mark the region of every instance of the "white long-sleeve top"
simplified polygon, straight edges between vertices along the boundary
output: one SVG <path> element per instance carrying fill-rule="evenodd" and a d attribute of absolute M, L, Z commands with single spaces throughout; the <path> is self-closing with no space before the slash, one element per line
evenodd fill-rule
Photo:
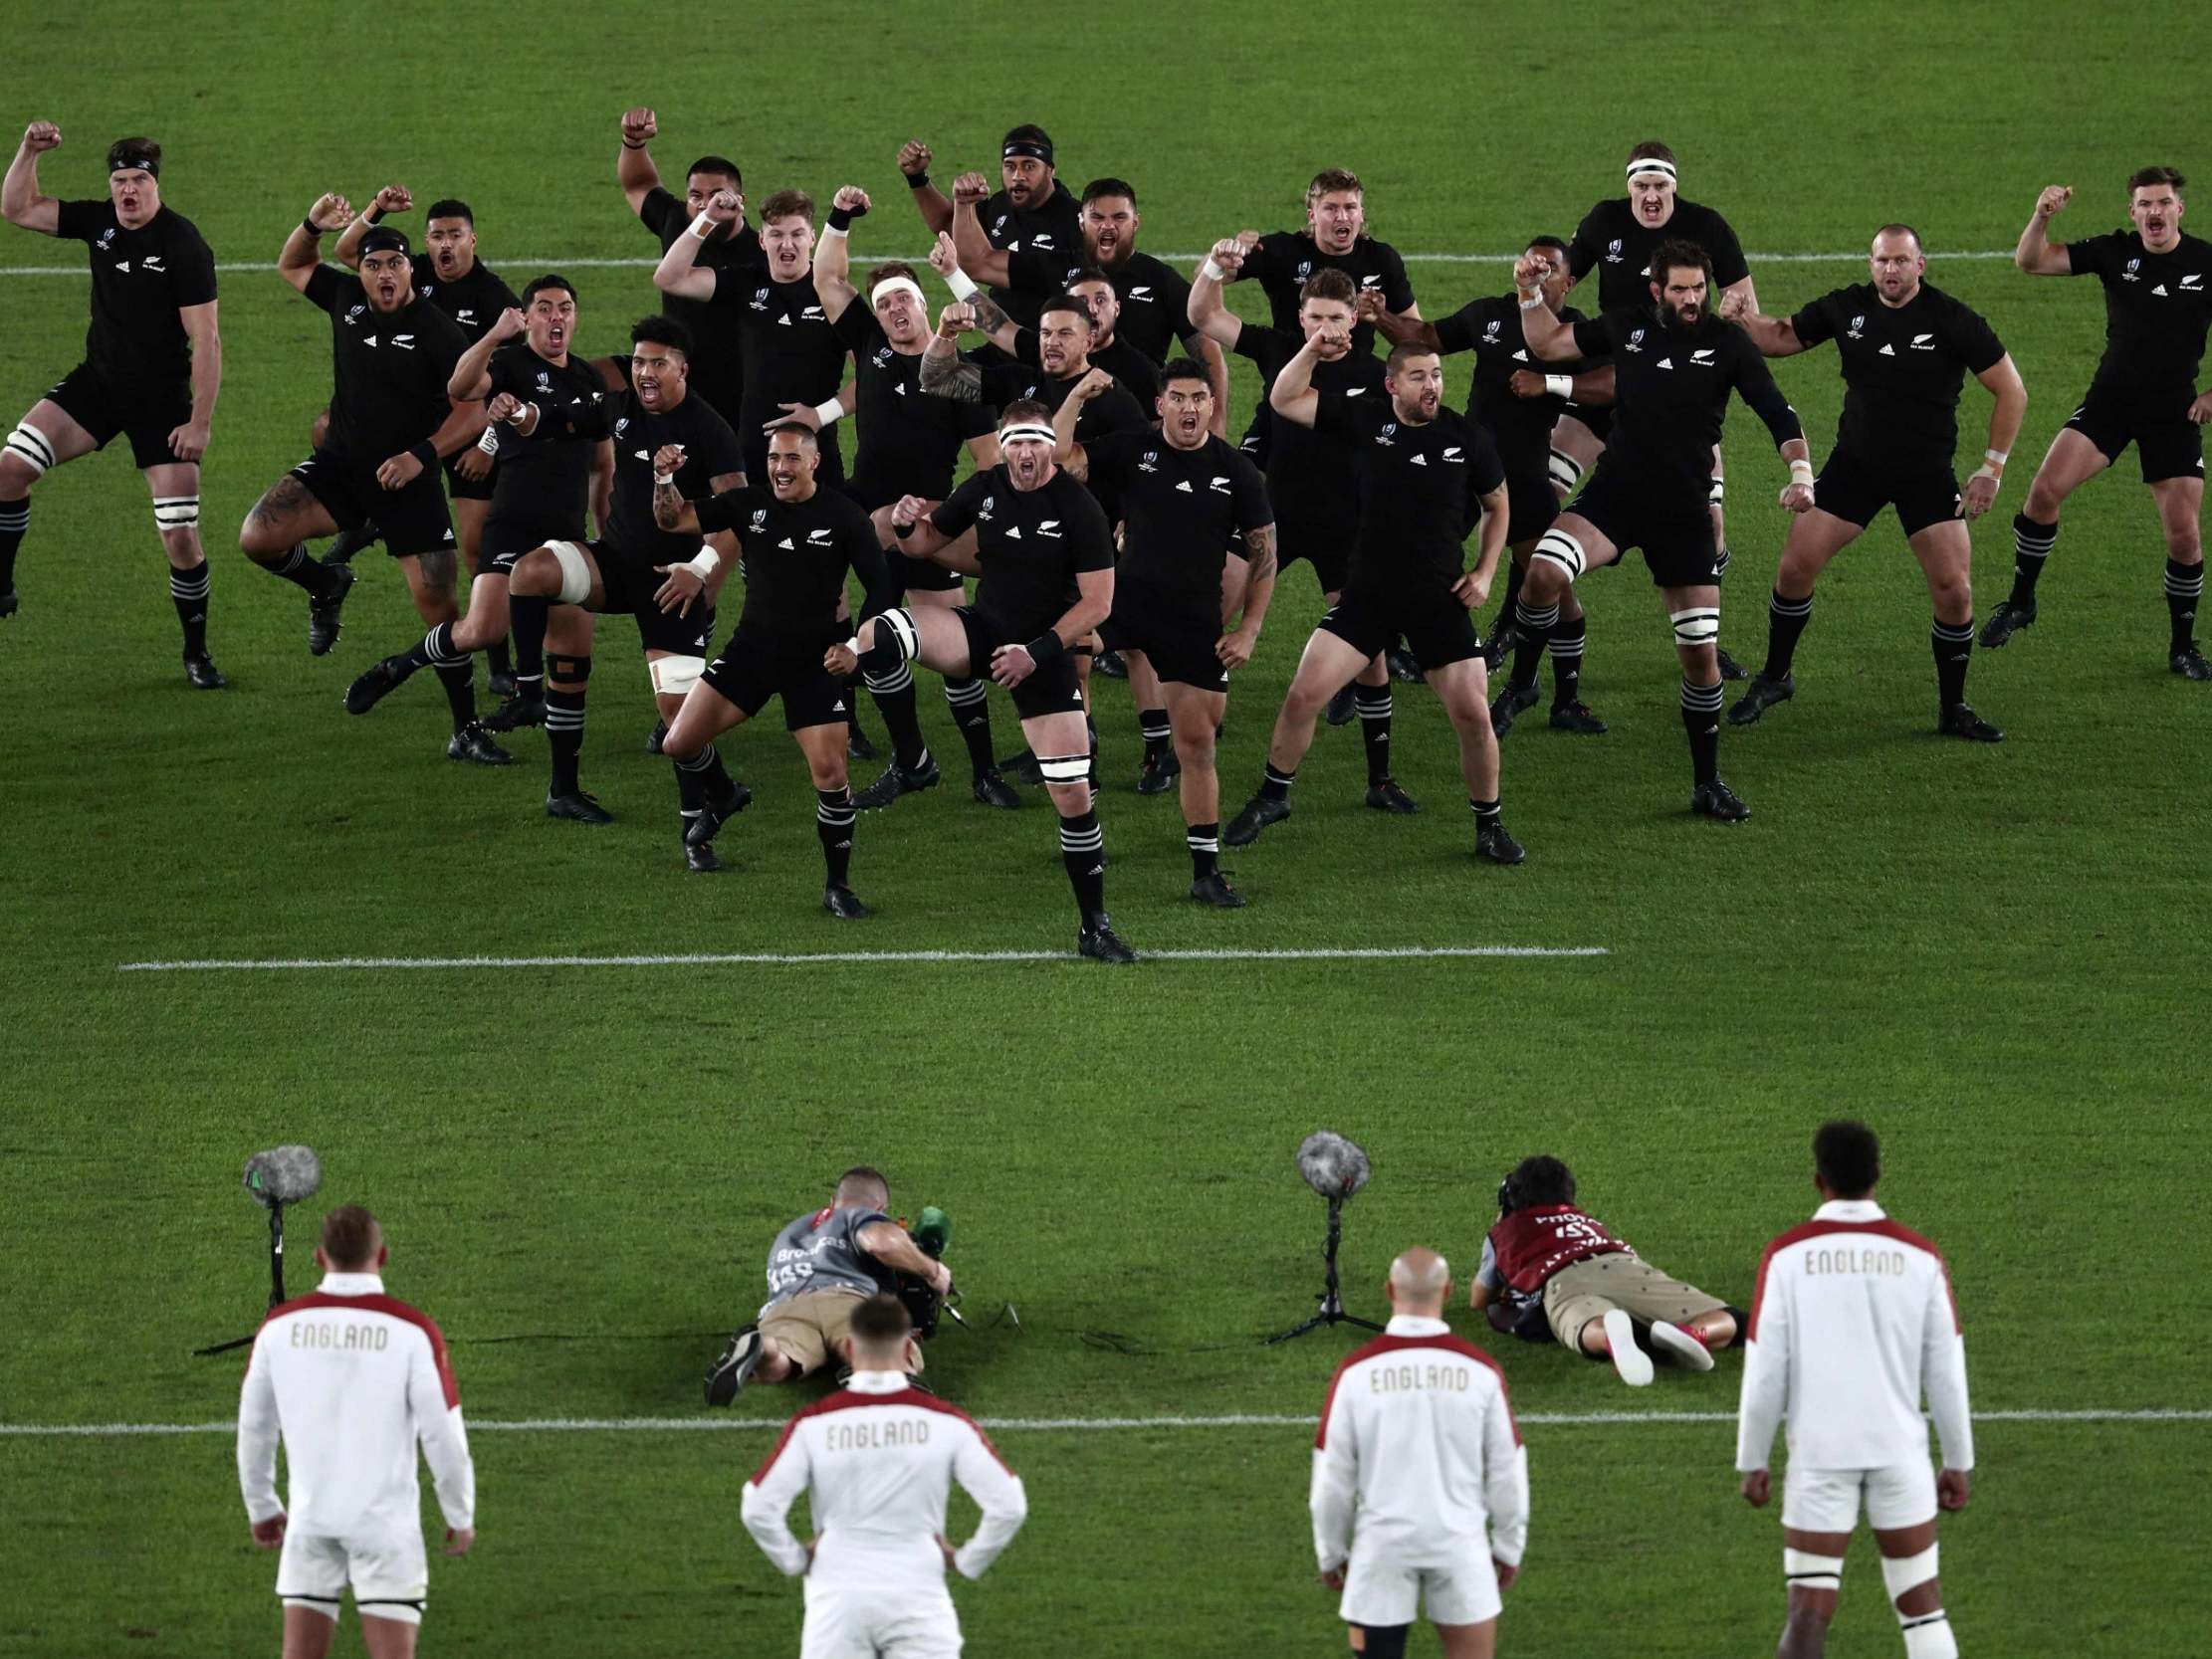
<path fill-rule="evenodd" d="M 1944 1468 L 1971 1470 L 1974 1459 L 1961 1326 L 1943 1257 L 1932 1242 L 1888 1219 L 1873 1200 L 1832 1200 L 1821 1205 L 1812 1219 L 1773 1238 L 1762 1257 L 1750 1311 L 1739 1408 L 1738 1471 L 1766 1469 L 1776 1427 L 1784 1424 L 1791 1464 L 1820 1469 L 1871 1469 L 1926 1459 L 1928 1430 L 1920 1412 L 1923 1392 L 1939 1436 Z"/>
<path fill-rule="evenodd" d="M 273 1309 L 254 1341 L 241 1397 L 237 1443 L 238 1474 L 249 1519 L 258 1524 L 288 1511 L 276 1488 L 276 1458 L 280 1435 L 287 1451 L 290 1529 L 310 1535 L 343 1537 L 420 1523 L 417 1442 L 430 1465 L 445 1523 L 458 1531 L 474 1526 L 475 1479 L 455 1380 L 438 1326 L 418 1310 L 384 1294 L 379 1274 L 330 1273 L 314 1293 Z"/>
<path fill-rule="evenodd" d="M 1328 1572 L 1349 1560 L 1356 1531 L 1361 1551 L 1376 1549 L 1409 1566 L 1452 1564 L 1484 1547 L 1500 1562 L 1518 1565 L 1526 1546 L 1529 1500 L 1526 1458 L 1499 1367 L 1482 1349 L 1452 1335 L 1442 1320 L 1398 1315 L 1380 1336 L 1346 1357 L 1332 1379 L 1316 1440 L 1309 1502 L 1318 1567 Z"/>
<path fill-rule="evenodd" d="M 980 1577 L 1016 1535 L 1028 1514 L 1024 1487 L 972 1418 L 945 1400 L 912 1387 L 902 1372 L 856 1371 L 842 1388 L 797 1412 L 742 1492 L 742 1521 L 762 1550 L 785 1574 L 856 1583 L 892 1579 L 943 1584 L 945 1560 L 936 1540 L 944 1532 L 950 1485 L 956 1479 L 983 1511 L 977 1532 L 957 1553 L 954 1564 L 969 1579 Z M 802 1492 L 809 1494 L 816 1545 L 812 1559 L 786 1524 L 789 1508 Z"/>

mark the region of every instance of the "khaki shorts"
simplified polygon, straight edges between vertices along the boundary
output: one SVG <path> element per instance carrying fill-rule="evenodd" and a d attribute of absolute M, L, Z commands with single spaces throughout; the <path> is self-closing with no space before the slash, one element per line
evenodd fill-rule
<path fill-rule="evenodd" d="M 858 1292 L 822 1291 L 800 1293 L 767 1311 L 759 1321 L 759 1331 L 798 1365 L 801 1374 L 817 1370 L 833 1358 L 843 1364 L 853 1310 L 862 1299 Z M 920 1374 L 925 1367 L 919 1344 L 908 1340 L 908 1374 Z"/>
<path fill-rule="evenodd" d="M 1686 1283 L 1669 1277 L 1629 1252 L 1614 1252 L 1574 1262 L 1550 1278 L 1544 1286 L 1544 1311 L 1559 1345 L 1579 1351 L 1579 1335 L 1586 1324 L 1619 1307 L 1642 1322 L 1662 1321 L 1679 1324 L 1697 1315 L 1722 1309 L 1726 1304 Z"/>

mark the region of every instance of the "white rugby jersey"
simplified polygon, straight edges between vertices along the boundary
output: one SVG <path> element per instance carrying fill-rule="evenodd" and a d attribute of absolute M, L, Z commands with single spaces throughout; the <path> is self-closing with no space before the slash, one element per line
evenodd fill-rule
<path fill-rule="evenodd" d="M 944 1531 L 950 1483 L 956 1479 L 983 1511 L 979 1527 L 953 1563 L 966 1578 L 980 1577 L 1013 1538 L 1028 1513 L 1024 1488 L 975 1421 L 949 1402 L 911 1386 L 904 1372 L 856 1371 L 842 1388 L 796 1413 L 743 1491 L 743 1523 L 766 1554 L 787 1576 L 808 1573 L 816 1580 L 921 1580 L 942 1585 L 945 1561 L 936 1540 Z M 809 1492 L 816 1547 L 812 1559 L 787 1526 L 787 1511 L 802 1492 Z"/>
<path fill-rule="evenodd" d="M 1484 1548 L 1501 1563 L 1518 1564 L 1525 1549 L 1529 1498 L 1525 1455 L 1499 1366 L 1479 1348 L 1452 1335 L 1442 1320 L 1397 1315 L 1382 1335 L 1348 1355 L 1332 1379 L 1315 1445 L 1310 1501 L 1317 1560 L 1323 1572 L 1344 1564 L 1356 1546 L 1363 1555 L 1378 1550 L 1407 1566 L 1449 1565 Z"/>
<path fill-rule="evenodd" d="M 287 1452 L 290 1531 L 341 1538 L 403 1527 L 420 1528 L 416 1442 L 429 1462 L 446 1525 L 460 1531 L 474 1525 L 475 1479 L 455 1381 L 441 1334 L 429 1317 L 384 1293 L 379 1274 L 330 1273 L 315 1293 L 272 1309 L 254 1342 L 240 1400 L 237 1466 L 249 1520 L 259 1524 L 289 1510 L 276 1489 L 276 1458 L 280 1434 Z"/>
<path fill-rule="evenodd" d="M 1929 1440 L 1920 1407 L 1923 1392 L 1939 1436 L 1944 1468 L 1971 1470 L 1974 1461 L 1961 1328 L 1944 1260 L 1933 1243 L 1887 1218 L 1873 1200 L 1836 1200 L 1821 1204 L 1814 1218 L 1773 1238 L 1762 1257 L 1747 1326 L 1736 1467 L 1744 1472 L 1767 1468 L 1775 1429 L 1784 1423 L 1791 1464 L 1820 1469 L 1863 1470 L 1926 1460 Z"/>

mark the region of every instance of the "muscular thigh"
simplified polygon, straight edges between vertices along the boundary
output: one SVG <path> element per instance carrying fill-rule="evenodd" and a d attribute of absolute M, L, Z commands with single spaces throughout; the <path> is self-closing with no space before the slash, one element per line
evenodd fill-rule
<path fill-rule="evenodd" d="M 1968 580 L 1971 559 L 1971 539 L 1966 523 L 1959 518 L 1930 524 L 1908 537 L 1908 543 L 1931 585 L 1937 586 Z"/>
<path fill-rule="evenodd" d="M 272 541 L 293 541 L 334 533 L 338 526 L 329 512 L 303 481 L 288 472 L 273 484 L 249 511 L 248 520 L 258 524 Z"/>
<path fill-rule="evenodd" d="M 919 644 L 918 658 L 930 669 L 956 678 L 988 670 L 989 664 L 972 665 L 969 632 L 951 605 L 930 604 L 908 605 L 908 613 L 914 624 Z"/>
<path fill-rule="evenodd" d="M 1080 710 L 1024 718 L 1020 724 L 1031 751 L 1040 756 L 1085 754 L 1089 747 L 1088 727 Z"/>
<path fill-rule="evenodd" d="M 2199 545 L 2204 487 L 2203 479 L 2175 477 L 2158 481 L 2149 486 L 2170 545 Z"/>
<path fill-rule="evenodd" d="M 54 454 L 49 466 L 59 466 L 96 450 L 100 446 L 96 438 L 61 406 L 50 399 L 43 399 L 26 414 L 21 424 L 31 427 L 39 433 Z"/>

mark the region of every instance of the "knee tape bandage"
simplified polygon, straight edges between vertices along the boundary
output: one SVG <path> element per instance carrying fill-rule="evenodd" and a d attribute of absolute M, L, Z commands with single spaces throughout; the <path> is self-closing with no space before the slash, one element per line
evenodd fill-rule
<path fill-rule="evenodd" d="M 591 566 L 582 548 L 572 541 L 555 541 L 547 543 L 547 549 L 554 555 L 561 572 L 560 586 L 554 598 L 557 603 L 576 605 L 584 603 L 589 597 L 591 586 Z"/>
<path fill-rule="evenodd" d="M 705 672 L 706 662 L 703 657 L 695 656 L 670 655 L 652 660 L 647 664 L 655 695 L 681 697 L 688 693 Z"/>
<path fill-rule="evenodd" d="M 197 527 L 199 520 L 200 498 L 193 497 L 152 498 L 152 506 L 157 529 L 163 532 Z"/>
<path fill-rule="evenodd" d="M 1720 612 L 1717 604 L 1710 607 L 1696 607 L 1668 612 L 1677 644 L 1687 647 L 1710 645 L 1717 643 Z"/>
<path fill-rule="evenodd" d="M 1709 481 L 1708 503 L 1717 507 L 1723 504 L 1724 496 L 1724 479 L 1719 476 L 1712 476 Z"/>
<path fill-rule="evenodd" d="M 1038 756 L 1037 762 L 1040 775 L 1046 784 L 1080 784 L 1088 781 L 1091 764 L 1090 757 L 1086 752 L 1072 755 L 1054 756 Z"/>
<path fill-rule="evenodd" d="M 1546 531 L 1539 539 L 1531 554 L 1531 560 L 1545 560 L 1563 569 L 1571 582 L 1579 578 L 1586 568 L 1586 556 L 1583 546 L 1576 537 L 1554 527 Z"/>
<path fill-rule="evenodd" d="M 8 436 L 5 442 L 5 451 L 31 470 L 35 477 L 40 476 L 57 462 L 50 440 L 26 422 L 17 426 Z"/>
<path fill-rule="evenodd" d="M 1579 481 L 1583 471 L 1581 466 L 1573 457 L 1554 447 L 1549 454 L 1549 470 L 1552 483 L 1561 490 L 1571 492 Z"/>
<path fill-rule="evenodd" d="M 1892 1602 L 1922 1584 L 1937 1577 L 1938 1546 L 1931 1544 L 1928 1549 L 1908 1557 L 1882 1557 L 1880 1563 L 1884 1585 Z M 1899 1614 L 1900 1620 L 1922 1616 Z"/>
<path fill-rule="evenodd" d="M 1790 1586 L 1816 1590 L 1839 1591 L 1846 1557 L 1823 1555 L 1786 1548 L 1784 1554 L 1785 1577 Z"/>
<path fill-rule="evenodd" d="M 589 656 L 577 657 L 549 653 L 546 659 L 546 668 L 549 679 L 581 684 L 589 679 L 592 660 Z"/>

